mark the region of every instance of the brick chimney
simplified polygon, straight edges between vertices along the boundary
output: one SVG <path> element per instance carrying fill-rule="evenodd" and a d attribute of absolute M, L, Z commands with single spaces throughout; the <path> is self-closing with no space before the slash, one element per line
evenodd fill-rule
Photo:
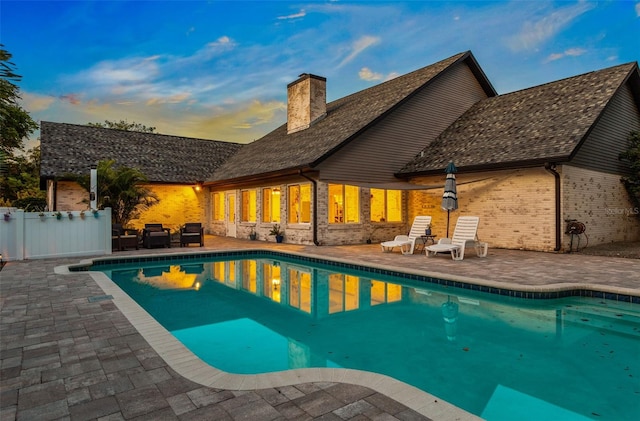
<path fill-rule="evenodd" d="M 306 129 L 317 120 L 323 118 L 326 114 L 326 78 L 306 73 L 300 75 L 297 80 L 287 85 L 288 102 L 287 111 L 287 133 L 290 134 Z"/>

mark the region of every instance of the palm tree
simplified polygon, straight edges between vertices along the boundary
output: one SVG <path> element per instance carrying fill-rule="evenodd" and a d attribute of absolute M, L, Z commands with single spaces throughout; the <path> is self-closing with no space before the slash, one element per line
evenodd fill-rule
<path fill-rule="evenodd" d="M 115 160 L 105 160 L 98 163 L 97 168 L 98 190 L 98 208 L 108 207 L 112 208 L 112 223 L 118 223 L 126 226 L 131 219 L 138 218 L 141 212 L 158 203 L 159 199 L 155 193 L 142 185 L 149 181 L 139 169 L 122 166 L 115 166 Z M 90 191 L 90 176 L 80 176 L 75 179 L 85 190 Z"/>

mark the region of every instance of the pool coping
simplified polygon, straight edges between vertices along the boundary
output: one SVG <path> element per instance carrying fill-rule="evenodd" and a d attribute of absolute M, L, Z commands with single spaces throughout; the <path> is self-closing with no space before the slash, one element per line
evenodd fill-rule
<path fill-rule="evenodd" d="M 353 369 L 333 368 L 310 368 L 252 375 L 246 375 L 227 373 L 204 362 L 186 347 L 102 272 L 86 271 L 151 346 L 177 373 L 190 380 L 208 387 L 232 390 L 251 390 L 286 386 L 312 382 L 333 382 L 353 384 L 370 388 L 391 398 L 427 417 L 440 420 L 480 420 L 481 418 L 422 390 L 386 375 Z M 383 271 L 441 279 L 445 278 L 454 283 L 450 286 L 466 288 L 454 284 L 478 285 L 489 288 L 486 292 L 502 296 L 501 291 L 520 291 L 534 294 L 536 298 L 555 298 L 543 296 L 547 293 L 587 291 L 630 297 L 631 302 L 640 304 L 640 293 L 633 289 L 600 285 L 575 283 L 529 286 L 419 270 L 392 268 L 370 262 L 365 264 L 346 259 L 332 258 L 288 251 L 284 252 L 261 249 L 235 249 L 222 251 L 173 253 L 167 254 L 139 255 L 128 257 L 102 257 L 82 260 L 78 263 L 59 266 L 54 269 L 55 273 L 63 275 L 77 273 L 69 269 L 92 265 L 95 261 L 152 262 L 183 259 L 196 259 L 214 255 L 243 254 L 253 253 L 292 256 L 308 260 L 336 262 L 355 267 L 368 267 Z"/>

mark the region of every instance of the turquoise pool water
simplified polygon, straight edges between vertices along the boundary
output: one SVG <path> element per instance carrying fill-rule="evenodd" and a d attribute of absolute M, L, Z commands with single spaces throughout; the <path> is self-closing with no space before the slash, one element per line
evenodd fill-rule
<path fill-rule="evenodd" d="M 248 258 L 215 258 L 208 261 L 177 261 L 98 267 L 200 358 L 219 369 L 234 373 L 260 373 L 307 367 L 345 367 L 386 374 L 410 384 L 488 420 L 636 420 L 640 414 L 640 305 L 603 299 L 576 297 L 549 300 L 512 298 L 426 283 L 400 277 L 298 261 L 293 258 L 254 257 Z"/>

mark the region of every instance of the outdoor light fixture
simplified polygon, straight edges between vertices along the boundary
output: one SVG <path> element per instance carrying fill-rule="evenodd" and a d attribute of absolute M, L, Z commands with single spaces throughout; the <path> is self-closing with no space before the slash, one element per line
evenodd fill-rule
<path fill-rule="evenodd" d="M 202 189 L 203 181 L 196 181 L 196 186 L 195 184 L 194 188 L 196 192 L 200 192 Z"/>

